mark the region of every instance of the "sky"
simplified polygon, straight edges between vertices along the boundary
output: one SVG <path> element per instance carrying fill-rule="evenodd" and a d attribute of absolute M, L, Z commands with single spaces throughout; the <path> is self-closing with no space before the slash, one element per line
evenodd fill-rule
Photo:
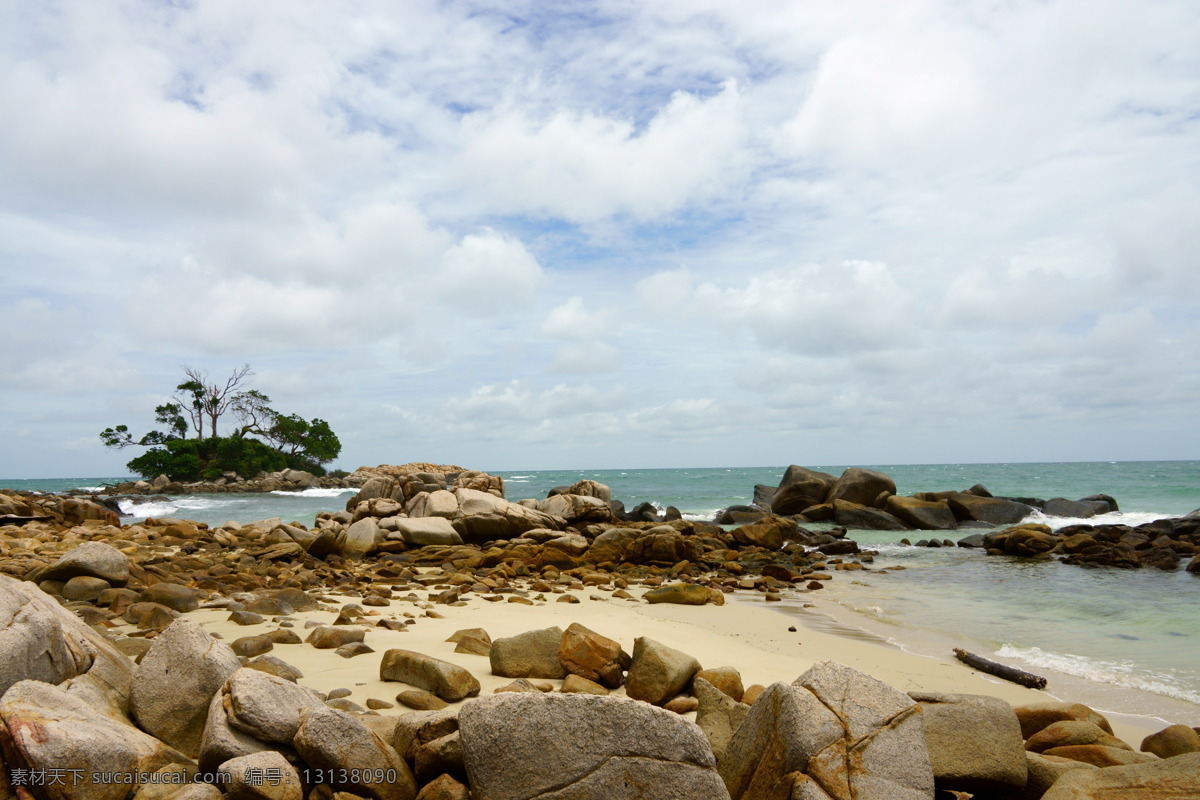
<path fill-rule="evenodd" d="M 1200 432 L 1200 7 L 1192 0 L 843 0 L 618 0 L 593 2 L 289 0 L 13 0 L 0 6 L 0 477 L 120 476 L 134 451 L 105 450 L 97 433 L 119 423 L 143 433 L 189 366 L 222 378 L 244 363 L 278 410 L 327 420 L 344 445 L 336 467 L 427 461 L 494 470 L 650 467 L 1197 459 Z"/>

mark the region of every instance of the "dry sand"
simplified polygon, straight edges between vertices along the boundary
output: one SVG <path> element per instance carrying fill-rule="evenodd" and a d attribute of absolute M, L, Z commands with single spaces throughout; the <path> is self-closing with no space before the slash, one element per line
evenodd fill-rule
<path fill-rule="evenodd" d="M 495 639 L 536 629 L 578 623 L 620 642 L 631 653 L 635 637 L 645 636 L 695 656 L 705 668 L 732 666 L 739 670 L 746 685 L 791 682 L 814 663 L 829 658 L 869 674 L 901 690 L 983 694 L 998 697 L 1016 705 L 1062 699 L 981 674 L 951 659 L 940 659 L 909 653 L 879 638 L 848 627 L 824 624 L 822 631 L 807 625 L 804 617 L 779 613 L 766 604 L 732 598 L 723 606 L 652 605 L 639 600 L 616 599 L 600 588 L 572 592 L 581 602 L 572 604 L 555 601 L 562 595 L 550 594 L 536 605 L 486 601 L 477 595 L 465 594 L 465 605 L 434 605 L 425 601 L 392 600 L 390 607 L 365 608 L 366 643 L 376 651 L 348 659 L 306 644 L 276 645 L 271 653 L 305 673 L 299 683 L 324 693 L 340 687 L 351 691 L 350 700 L 365 706 L 368 697 L 390 702 L 409 685 L 379 680 L 379 666 L 384 650 L 398 648 L 418 651 L 460 665 L 478 677 L 485 695 L 512 680 L 491 675 L 487 656 L 458 653 L 446 639 L 461 628 L 483 628 Z M 267 632 L 280 626 L 272 621 L 244 627 L 228 621 L 229 612 L 223 609 L 201 609 L 188 615 L 227 641 Z M 1156 719 L 1123 715 L 1110 717 L 1117 735 L 1136 747 L 1147 734 L 1165 727 Z M 297 613 L 290 618 L 299 637 L 307 638 L 306 621 L 332 623 L 337 605 L 328 610 Z M 379 618 L 404 619 L 407 614 L 416 620 L 404 633 L 373 626 Z M 408 713 L 409 709 L 398 704 L 379 713 Z M 338 604 L 359 602 L 359 597 L 332 597 Z M 444 618 L 426 616 L 430 611 Z"/>

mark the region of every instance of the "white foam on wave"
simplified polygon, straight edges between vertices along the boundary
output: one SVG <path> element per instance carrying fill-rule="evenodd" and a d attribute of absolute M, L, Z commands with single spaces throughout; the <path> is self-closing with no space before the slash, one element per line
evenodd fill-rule
<path fill-rule="evenodd" d="M 718 508 L 704 512 L 692 513 L 681 512 L 681 515 L 684 520 L 703 522 L 711 522 L 722 509 Z"/>
<path fill-rule="evenodd" d="M 99 493 L 105 492 L 107 487 L 99 486 L 82 486 L 80 487 L 76 487 L 76 491 Z"/>
<path fill-rule="evenodd" d="M 270 494 L 291 497 L 336 497 L 343 494 L 359 491 L 355 488 L 311 488 L 298 491 L 291 491 L 277 490 L 270 492 Z"/>
<path fill-rule="evenodd" d="M 155 517 L 170 516 L 182 510 L 191 510 L 206 509 L 227 504 L 229 502 L 191 496 L 178 498 L 168 498 L 146 501 L 138 501 L 127 499 L 118 500 L 118 504 L 123 514 L 138 517 Z"/>
<path fill-rule="evenodd" d="M 1112 512 L 1088 518 L 1083 518 L 1048 516 L 1040 510 L 1035 509 L 1022 520 L 1022 524 L 1027 523 L 1043 524 L 1054 530 L 1073 525 L 1122 525 L 1135 526 L 1175 516 L 1157 512 Z"/>
<path fill-rule="evenodd" d="M 1047 652 L 1036 647 L 1020 648 L 1005 643 L 997 653 L 999 657 L 1016 659 L 1037 667 L 1051 669 L 1069 675 L 1101 683 L 1144 691 L 1200 704 L 1200 693 L 1180 686 L 1174 676 L 1141 670 L 1127 662 L 1110 662 L 1069 654 L 1059 654 Z"/>

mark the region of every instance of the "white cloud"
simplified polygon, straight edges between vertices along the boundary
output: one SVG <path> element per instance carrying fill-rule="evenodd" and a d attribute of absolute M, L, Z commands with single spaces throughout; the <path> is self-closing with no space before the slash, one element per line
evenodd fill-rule
<path fill-rule="evenodd" d="M 437 285 L 445 302 L 453 308 L 484 315 L 502 315 L 531 304 L 544 276 L 542 268 L 520 241 L 491 230 L 478 234 L 468 235 L 444 254 L 437 278 Z"/>
<path fill-rule="evenodd" d="M 1138 5 L 1109 0 L 971 5 L 854 0 L 833 4 L 659 0 L 650 4 L 597 3 L 586 16 L 515 4 L 388 4 L 368 7 L 316 0 L 283 13 L 262 4 L 63 3 L 0 6 L 0 145 L 0 366 L 15 379 L 0 392 L 0 438 L 29 445 L 0 463 L 0 473 L 119 472 L 120 456 L 65 447 L 122 418 L 132 426 L 151 395 L 175 384 L 180 362 L 220 371 L 250 360 L 267 394 L 338 424 L 350 462 L 379 463 L 410 446 L 462 464 L 585 461 L 777 463 L 822 447 L 826 462 L 887 452 L 906 460 L 1078 457 L 1102 447 L 1140 454 L 1192 455 L 1200 390 L 1200 271 L 1195 269 L 1200 165 L 1200 20 L 1185 0 Z"/>
<path fill-rule="evenodd" d="M 741 123 L 740 93 L 735 83 L 729 82 L 710 98 L 680 91 L 640 130 L 631 120 L 591 112 L 558 111 L 543 119 L 513 99 L 493 109 L 466 116 L 462 130 L 460 178 L 466 191 L 483 194 L 493 212 L 550 214 L 574 221 L 593 221 L 620 214 L 653 219 L 721 191 L 743 166 L 738 149 L 745 136 Z"/>

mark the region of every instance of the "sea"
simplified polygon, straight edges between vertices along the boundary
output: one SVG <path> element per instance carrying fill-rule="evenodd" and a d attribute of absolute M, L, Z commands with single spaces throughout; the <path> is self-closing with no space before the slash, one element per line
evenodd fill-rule
<path fill-rule="evenodd" d="M 906 547 L 901 538 L 958 538 L 955 532 L 883 532 L 851 530 L 848 535 L 876 553 L 874 567 L 901 566 L 905 569 L 838 573 L 827 589 L 767 606 L 807 625 L 945 659 L 955 646 L 1049 678 L 1048 693 L 1118 714 L 1150 715 L 1168 722 L 1200 726 L 1200 573 L 1065 566 L 1055 561 L 988 556 L 978 549 Z M 1121 511 L 1087 521 L 1132 524 L 1181 515 L 1200 508 L 1200 461 L 891 465 L 862 465 L 890 474 L 902 494 L 965 488 L 981 483 L 995 496 L 1079 498 L 1101 492 L 1116 498 Z M 720 508 L 752 502 L 755 484 L 777 485 L 786 467 L 525 471 L 488 470 L 504 478 L 508 499 L 544 498 L 550 489 L 588 478 L 607 484 L 628 509 L 647 501 L 661 508 L 676 506 L 686 518 L 711 519 Z M 231 520 L 244 523 L 275 517 L 311 525 L 319 512 L 342 509 L 355 490 L 311 489 L 300 492 L 165 496 L 119 500 L 131 523 L 148 517 L 175 516 L 216 524 Z M 0 488 L 56 492 L 85 488 L 100 493 L 126 477 L 0 481 Z M 1084 520 L 1044 517 L 1036 511 L 1029 519 L 1058 527 Z M 804 464 L 813 469 L 839 474 L 845 466 Z"/>

